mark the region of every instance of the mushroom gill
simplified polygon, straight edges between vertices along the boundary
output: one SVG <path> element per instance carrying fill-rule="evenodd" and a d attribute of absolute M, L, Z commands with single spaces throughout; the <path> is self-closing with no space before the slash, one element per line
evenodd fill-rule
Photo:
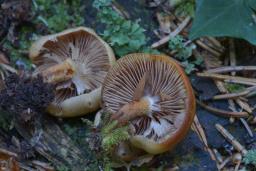
<path fill-rule="evenodd" d="M 195 113 L 195 104 L 194 97 L 190 83 L 180 66 L 169 57 L 161 55 L 137 54 L 130 54 L 118 60 L 117 64 L 112 67 L 107 75 L 103 85 L 102 96 L 104 107 L 113 114 L 111 119 L 115 119 L 122 123 L 128 123 L 131 128 L 131 141 L 136 147 L 141 148 L 150 153 L 157 154 L 166 151 L 172 147 L 182 139 L 190 127 Z"/>
<path fill-rule="evenodd" d="M 65 117 L 76 116 L 90 112 L 91 112 L 99 108 L 100 102 L 100 90 L 102 83 L 110 67 L 115 61 L 114 55 L 110 47 L 90 29 L 83 27 L 78 27 L 78 28 L 66 30 L 60 33 L 42 37 L 34 43 L 30 49 L 30 57 L 37 66 L 35 74 L 42 74 L 45 81 L 55 84 L 55 100 L 50 106 L 49 112 L 54 115 Z M 78 99 L 74 99 L 78 96 L 83 96 Z M 84 94 L 90 95 L 85 98 Z M 94 92 L 94 95 L 89 93 Z M 84 100 L 86 101 L 79 102 L 79 101 Z M 98 97 L 93 97 L 92 95 L 96 96 Z"/>

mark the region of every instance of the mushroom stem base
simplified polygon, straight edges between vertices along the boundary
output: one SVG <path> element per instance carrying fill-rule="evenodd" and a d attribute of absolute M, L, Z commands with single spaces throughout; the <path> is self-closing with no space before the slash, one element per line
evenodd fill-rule
<path fill-rule="evenodd" d="M 151 111 L 150 107 L 150 103 L 148 99 L 147 98 L 143 98 L 138 101 L 133 101 L 125 105 L 116 113 L 112 115 L 111 119 L 113 120 L 117 120 L 121 125 L 125 124 L 134 119 L 141 116 L 147 116 L 150 112 Z"/>

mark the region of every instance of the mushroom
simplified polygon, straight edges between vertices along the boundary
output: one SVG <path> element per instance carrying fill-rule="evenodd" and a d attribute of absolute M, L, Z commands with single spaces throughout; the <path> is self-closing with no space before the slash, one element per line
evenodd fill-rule
<path fill-rule="evenodd" d="M 109 71 L 103 84 L 102 95 L 103 107 L 112 114 L 111 118 L 118 121 L 121 124 L 128 124 L 130 128 L 130 141 L 134 146 L 152 154 L 158 154 L 169 150 L 182 140 L 190 128 L 195 114 L 195 99 L 191 85 L 182 68 L 173 60 L 169 56 L 159 55 L 139 54 L 131 54 L 121 58 L 117 62 Z"/>
<path fill-rule="evenodd" d="M 55 99 L 47 109 L 50 114 L 61 117 L 73 117 L 96 111 L 100 107 L 101 95 L 101 87 L 104 79 L 111 65 L 115 64 L 115 58 L 112 49 L 99 37 L 96 34 L 93 30 L 85 27 L 80 27 L 71 29 L 55 34 L 42 37 L 33 44 L 30 49 L 29 54 L 32 61 L 37 67 L 34 74 L 41 74 L 46 82 L 51 83 L 55 85 Z"/>

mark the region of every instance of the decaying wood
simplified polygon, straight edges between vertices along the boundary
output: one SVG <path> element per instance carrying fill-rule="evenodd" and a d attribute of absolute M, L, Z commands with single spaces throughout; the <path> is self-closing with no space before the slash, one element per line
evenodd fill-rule
<path fill-rule="evenodd" d="M 233 112 L 220 109 L 219 109 L 209 106 L 202 102 L 198 100 L 196 101 L 197 103 L 198 104 L 205 109 L 213 113 L 223 117 L 236 117 L 234 118 L 247 117 L 248 115 L 248 113 L 246 112 Z"/>
<path fill-rule="evenodd" d="M 71 168 L 71 170 L 83 170 L 88 164 L 88 162 L 83 151 L 81 151 L 63 131 L 52 120 L 48 118 L 44 118 L 43 120 L 42 118 L 42 129 L 40 130 L 40 134 L 36 135 L 35 134 L 35 133 L 23 125 L 22 125 L 16 122 L 15 127 L 24 139 L 31 143 L 32 147 L 41 155 L 47 159 L 47 160 L 52 162 L 55 166 L 59 166 L 63 165 L 67 166 Z"/>
<path fill-rule="evenodd" d="M 244 146 L 243 146 L 235 139 L 231 133 L 227 131 L 224 127 L 219 124 L 215 124 L 216 129 L 220 132 L 227 141 L 232 144 L 235 149 L 239 152 L 241 152 L 244 156 L 247 152 L 247 151 Z"/>
<path fill-rule="evenodd" d="M 187 17 L 176 29 L 167 36 L 166 36 L 157 42 L 154 43 L 150 46 L 153 48 L 158 48 L 163 45 L 167 43 L 171 38 L 176 36 L 177 35 L 188 25 L 191 20 L 191 17 Z"/>

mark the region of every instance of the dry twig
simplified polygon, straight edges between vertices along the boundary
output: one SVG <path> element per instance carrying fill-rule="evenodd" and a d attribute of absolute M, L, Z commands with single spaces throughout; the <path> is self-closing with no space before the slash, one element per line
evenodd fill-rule
<path fill-rule="evenodd" d="M 196 132 L 200 139 L 203 143 L 210 156 L 212 160 L 216 161 L 216 158 L 212 149 L 210 148 L 209 148 L 206 136 L 202 127 L 197 117 L 198 116 L 195 116 L 194 121 L 192 125 L 193 130 Z"/>
<path fill-rule="evenodd" d="M 221 53 L 208 46 L 205 44 L 200 40 L 196 40 L 196 44 L 203 48 L 204 49 L 208 51 L 214 55 L 216 56 L 220 56 L 221 54 Z"/>
<path fill-rule="evenodd" d="M 222 66 L 224 67 L 220 67 L 212 69 L 207 70 L 204 72 L 211 73 L 224 73 L 238 71 L 256 71 L 256 66 Z"/>
<path fill-rule="evenodd" d="M 241 152 L 244 156 L 247 152 L 247 151 L 244 146 L 243 146 L 233 137 L 231 133 L 228 132 L 224 127 L 219 124 L 215 124 L 216 129 L 220 132 L 227 141 L 232 144 L 235 149 L 239 152 Z"/>
<path fill-rule="evenodd" d="M 256 79 L 252 78 L 247 78 L 238 76 L 234 76 L 224 75 L 211 73 L 205 72 L 201 73 L 197 73 L 197 76 L 202 77 L 212 78 L 215 79 L 220 80 L 224 80 L 226 82 L 238 82 L 246 84 L 251 85 L 251 84 L 256 85 Z"/>
<path fill-rule="evenodd" d="M 168 42 L 171 38 L 176 36 L 177 35 L 187 26 L 191 19 L 191 17 L 187 17 L 176 29 L 167 36 L 166 36 L 157 42 L 154 43 L 150 46 L 153 48 L 158 48 Z"/>
<path fill-rule="evenodd" d="M 228 99 L 232 99 L 242 96 L 244 96 L 250 93 L 250 91 L 246 90 L 241 92 L 235 93 L 230 93 L 226 94 L 216 95 L 213 97 L 213 100 L 217 100 Z"/>
<path fill-rule="evenodd" d="M 250 137 L 253 137 L 253 135 L 252 131 L 249 126 L 245 119 L 241 118 L 240 119 L 240 120 L 246 129 Z"/>
<path fill-rule="evenodd" d="M 247 117 L 248 115 L 248 113 L 246 112 L 233 112 L 220 109 L 219 109 L 209 106 L 202 102 L 198 100 L 196 102 L 202 107 L 211 112 L 220 116 L 225 117 L 234 117 L 238 118 L 243 117 Z"/>
<path fill-rule="evenodd" d="M 231 39 L 230 38 L 229 45 L 229 52 L 230 56 L 229 54 L 230 58 L 230 66 L 234 67 L 235 65 L 236 67 L 236 59 L 235 48 L 234 41 Z M 232 71 L 234 72 L 231 72 L 231 75 L 234 76 L 236 75 L 236 72 Z"/>

